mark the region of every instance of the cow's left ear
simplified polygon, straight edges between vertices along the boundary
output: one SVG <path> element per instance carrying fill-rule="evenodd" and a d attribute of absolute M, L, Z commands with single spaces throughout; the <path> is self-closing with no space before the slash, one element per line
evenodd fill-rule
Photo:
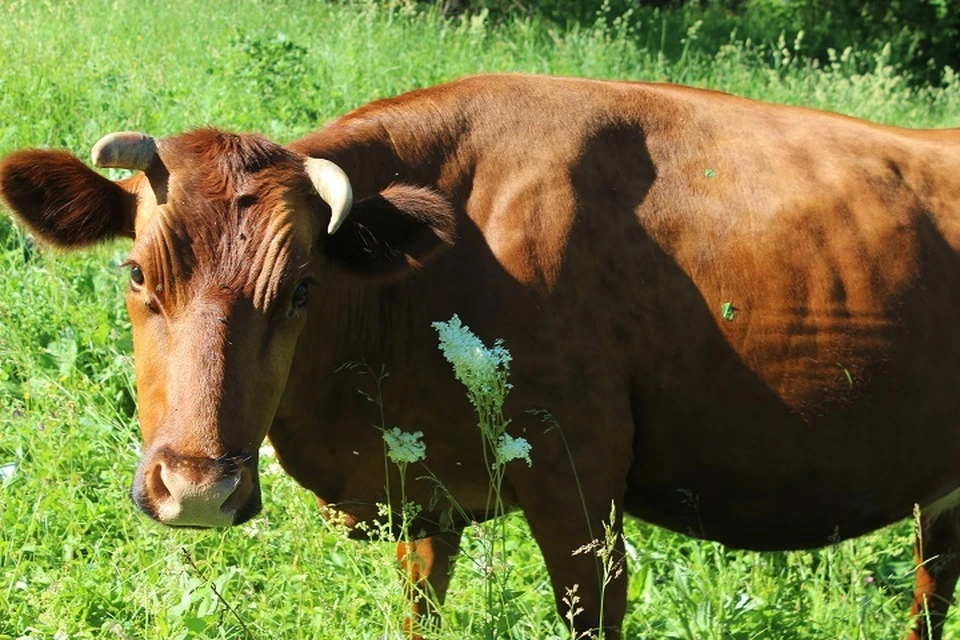
<path fill-rule="evenodd" d="M 324 252 L 333 260 L 357 275 L 374 278 L 381 277 L 396 277 L 421 266 L 444 249 L 454 244 L 456 237 L 455 217 L 451 204 L 441 195 L 431 189 L 406 185 L 394 185 L 373 196 L 353 204 L 346 218 L 335 232 L 326 236 L 321 242 Z"/>

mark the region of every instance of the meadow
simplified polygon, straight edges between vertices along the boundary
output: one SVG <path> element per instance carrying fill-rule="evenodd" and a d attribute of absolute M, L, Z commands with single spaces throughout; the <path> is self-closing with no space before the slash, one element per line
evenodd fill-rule
<path fill-rule="evenodd" d="M 106 132 L 135 129 L 162 136 L 205 124 L 266 134 L 281 142 L 292 139 L 367 101 L 482 71 L 513 71 L 680 82 L 772 101 L 823 108 L 887 123 L 919 127 L 960 126 L 960 77 L 948 70 L 939 88 L 916 87 L 897 73 L 889 51 L 840 50 L 817 62 L 802 56 L 802 36 L 792 32 L 771 43 L 724 42 L 715 56 L 701 53 L 704 23 L 632 22 L 602 11 L 593 24 L 557 26 L 527 15 L 495 21 L 483 13 L 448 20 L 433 10 L 406 3 L 234 0 L 230 3 L 15 0 L 0 3 L 0 155 L 27 146 L 59 146 L 86 158 L 91 144 Z M 0 212 L 0 638 L 401 638 L 404 607 L 392 544 L 350 542 L 321 518 L 311 495 L 285 476 L 269 455 L 261 456 L 264 514 L 245 526 L 225 531 L 175 531 L 159 526 L 138 513 L 126 495 L 139 452 L 129 320 L 123 307 L 125 242 L 68 255 L 40 247 Z M 906 521 L 863 538 L 804 553 L 747 553 L 689 539 L 628 519 L 626 533 L 630 576 L 626 638 L 741 639 L 897 638 L 905 632 L 913 577 L 912 522 Z M 509 515 L 503 541 L 509 560 L 495 630 L 488 623 L 477 532 L 468 532 L 437 638 L 570 638 L 570 633 L 554 611 L 548 577 L 521 515 Z M 956 614 L 947 627 L 960 634 Z"/>

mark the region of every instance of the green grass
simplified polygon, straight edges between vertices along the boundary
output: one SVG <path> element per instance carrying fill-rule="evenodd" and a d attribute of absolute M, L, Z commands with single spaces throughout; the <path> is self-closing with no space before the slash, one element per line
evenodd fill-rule
<path fill-rule="evenodd" d="M 137 514 L 126 494 L 140 448 L 135 415 L 129 323 L 122 308 L 124 243 L 68 255 L 40 249 L 2 216 L 0 239 L 0 638 L 378 638 L 399 636 L 404 608 L 391 545 L 347 542 L 321 520 L 312 497 L 263 459 L 264 515 L 246 526 L 223 532 L 172 531 Z M 163 136 L 203 124 L 263 132 L 285 142 L 370 99 L 480 71 L 506 70 L 685 82 L 764 99 L 826 108 L 881 121 L 914 126 L 959 126 L 960 79 L 938 90 L 912 88 L 892 71 L 885 53 L 876 52 L 872 73 L 854 75 L 851 54 L 815 64 L 796 55 L 792 42 L 771 48 L 729 43 L 716 58 L 697 53 L 695 24 L 661 37 L 682 54 L 670 58 L 639 46 L 623 22 L 606 15 L 591 27 L 556 28 L 529 17 L 492 25 L 482 16 L 453 21 L 402 6 L 390 12 L 377 2 L 318 3 L 235 0 L 228 10 L 201 2 L 48 1 L 0 4 L 0 155 L 24 146 L 63 146 L 84 157 L 101 134 L 130 128 Z M 630 574 L 627 637 L 712 638 L 892 638 L 905 629 L 912 571 L 909 522 L 813 553 L 761 554 L 735 552 L 627 521 Z M 569 638 L 554 612 L 547 574 L 521 517 L 510 516 L 505 541 L 510 557 L 506 597 L 515 638 Z M 477 637 L 483 632 L 483 575 L 476 562 L 481 544 L 468 535 L 444 612 L 444 638 Z"/>

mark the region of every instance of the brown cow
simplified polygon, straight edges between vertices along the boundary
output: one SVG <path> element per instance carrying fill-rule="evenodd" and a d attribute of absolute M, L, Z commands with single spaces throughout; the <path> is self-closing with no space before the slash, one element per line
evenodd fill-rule
<path fill-rule="evenodd" d="M 626 606 L 626 579 L 621 575 L 607 588 L 602 621 L 596 559 L 570 553 L 600 533 L 611 507 L 677 531 L 753 550 L 807 548 L 858 535 L 908 516 L 916 503 L 923 507 L 924 566 L 919 571 L 915 610 L 926 600 L 935 628 L 919 620 L 913 637 L 936 638 L 960 570 L 957 490 L 960 485 L 960 395 L 950 382 L 960 377 L 960 131 L 913 131 L 677 86 L 504 75 L 472 78 L 372 103 L 283 148 L 259 136 L 201 130 L 160 140 L 132 134 L 109 135 L 94 148 L 95 164 L 141 169 L 130 178 L 113 183 L 62 151 L 15 152 L 0 167 L 3 199 L 39 237 L 62 247 L 78 247 L 116 236 L 133 237 L 128 306 L 133 325 L 144 454 L 134 480 L 133 499 L 151 516 L 170 525 L 225 526 L 249 520 L 261 508 L 255 456 L 268 435 L 288 473 L 354 524 L 373 518 L 386 484 L 378 409 L 356 393 L 371 382 L 341 363 L 361 360 L 391 373 L 381 392 L 389 423 L 424 433 L 430 466 L 462 509 L 447 529 L 438 525 L 450 499 L 423 511 L 411 531 L 422 536 L 409 572 L 443 596 L 462 527 L 487 516 L 487 475 L 473 411 L 439 351 L 431 322 L 458 314 L 486 340 L 501 336 L 512 351 L 511 431 L 531 442 L 533 465 L 508 464 L 503 500 L 523 510 L 545 558 L 559 605 L 566 588 L 578 583 L 583 607 L 576 629 L 604 628 L 617 637 Z M 406 489 L 411 500 L 430 506 L 435 487 L 411 466 Z M 563 430 L 547 428 L 525 409 L 546 409 Z"/>

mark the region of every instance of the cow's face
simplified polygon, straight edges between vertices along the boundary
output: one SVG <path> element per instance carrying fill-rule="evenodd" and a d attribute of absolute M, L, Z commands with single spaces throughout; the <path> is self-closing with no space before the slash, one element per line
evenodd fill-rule
<path fill-rule="evenodd" d="M 307 327 L 312 284 L 343 274 L 382 274 L 396 268 L 384 265 L 409 264 L 452 239 L 452 216 L 446 203 L 432 192 L 401 186 L 393 198 L 385 191 L 353 208 L 349 180 L 335 164 L 300 156 L 262 138 L 204 130 L 158 141 L 139 135 L 108 136 L 94 150 L 95 163 L 143 170 L 120 183 L 107 180 L 67 154 L 45 151 L 15 153 L 0 166 L 0 191 L 10 208 L 40 236 L 63 247 L 81 246 L 110 236 L 125 235 L 135 238 L 127 263 L 129 270 L 127 305 L 133 328 L 139 409 L 144 448 L 132 487 L 133 499 L 143 511 L 163 523 L 180 526 L 227 526 L 248 520 L 261 509 L 256 453 L 268 432 L 287 383 L 300 335 Z M 391 235 L 379 257 L 369 234 L 380 225 Z M 358 218 L 332 236 L 347 215 Z M 330 268 L 334 261 L 349 269 Z M 415 247 L 409 254 L 395 248 Z"/>
<path fill-rule="evenodd" d="M 269 428 L 286 382 L 296 345 L 306 319 L 310 285 L 318 280 L 312 247 L 320 231 L 319 204 L 304 170 L 304 159 L 262 139 L 201 132 L 162 142 L 163 167 L 144 167 L 154 186 L 145 191 L 154 198 L 137 212 L 135 240 L 127 261 L 130 271 L 127 304 L 133 327 L 141 426 L 145 450 L 134 479 L 132 495 L 141 509 L 164 523 L 191 526 L 224 526 L 245 521 L 260 511 L 256 453 Z"/>

